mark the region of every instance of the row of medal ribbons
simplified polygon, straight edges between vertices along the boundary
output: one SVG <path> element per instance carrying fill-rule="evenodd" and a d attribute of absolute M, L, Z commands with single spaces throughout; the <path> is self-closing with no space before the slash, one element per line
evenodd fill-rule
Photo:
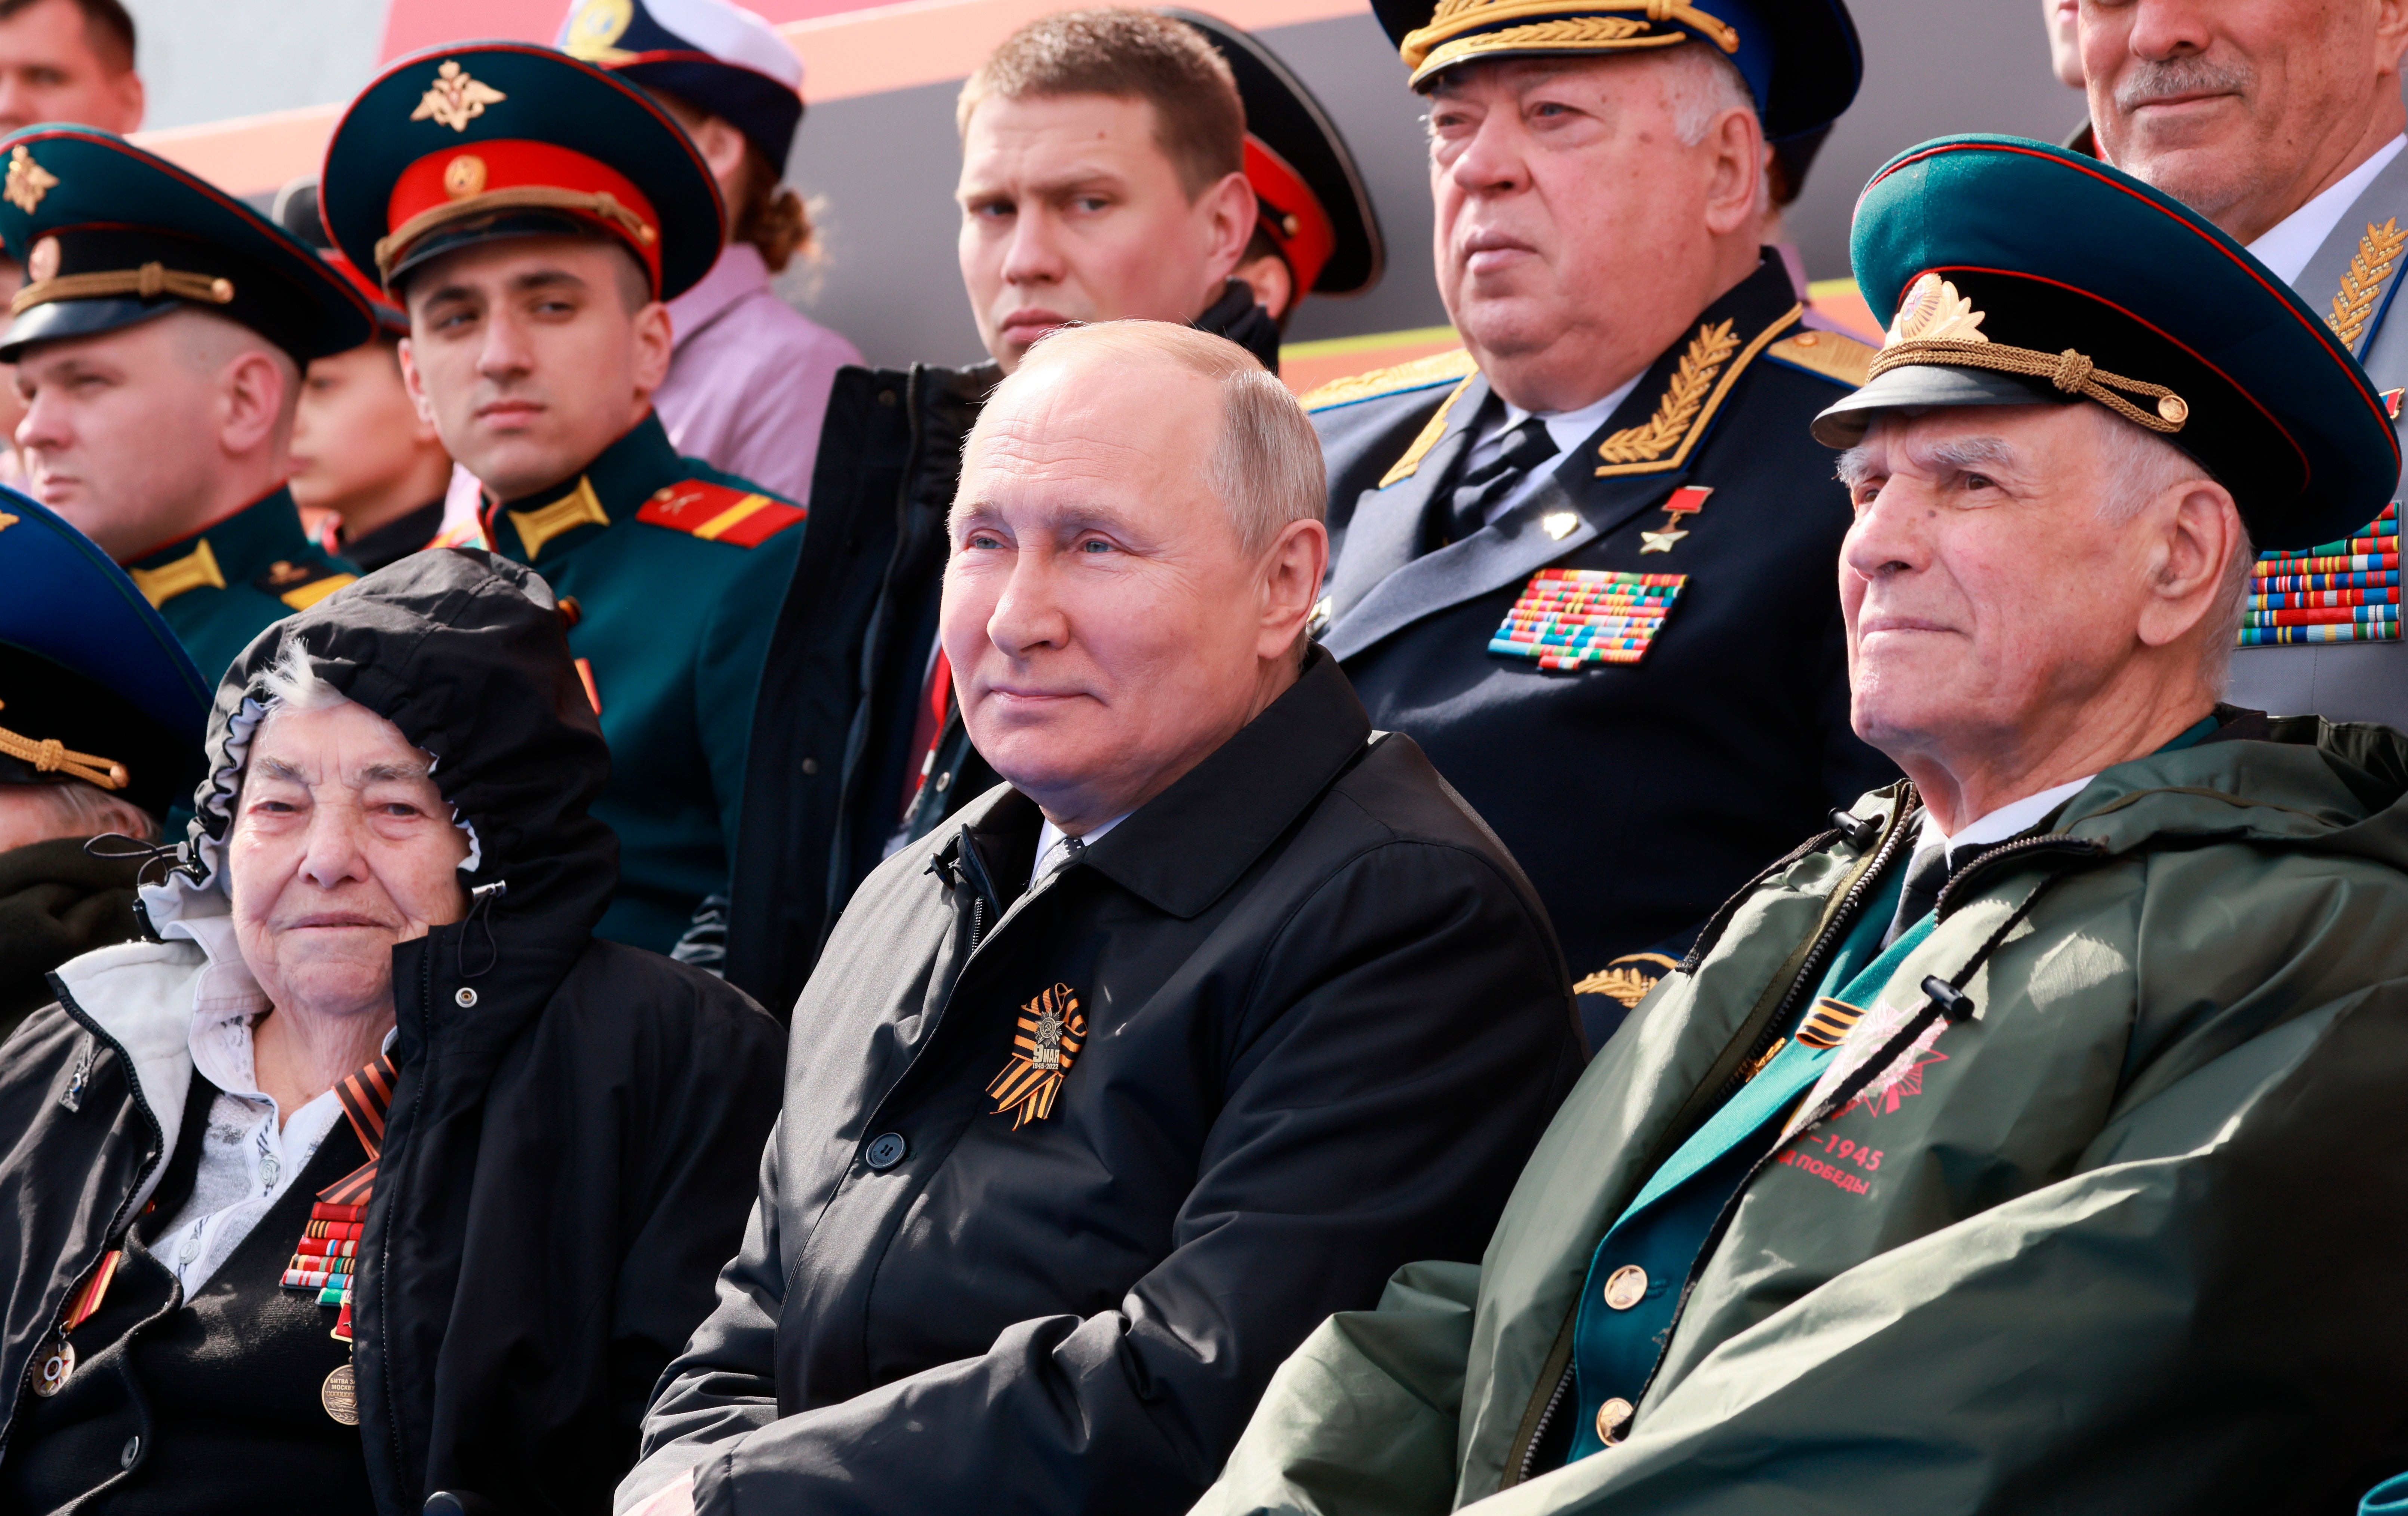
<path fill-rule="evenodd" d="M 1591 662 L 1635 664 L 1643 658 L 1688 576 L 1548 568 L 1530 579 L 1489 644 L 1489 652 L 1535 659 L 1544 669 L 1569 669 Z"/>
<path fill-rule="evenodd" d="M 2262 553 L 2255 565 L 2239 638 L 2241 646 L 2401 640 L 2398 501 L 2393 502 L 2372 523 L 2345 539 L 2295 551 Z"/>

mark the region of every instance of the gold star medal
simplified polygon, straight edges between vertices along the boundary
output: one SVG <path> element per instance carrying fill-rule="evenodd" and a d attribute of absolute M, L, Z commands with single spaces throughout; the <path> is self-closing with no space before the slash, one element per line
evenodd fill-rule
<path fill-rule="evenodd" d="M 1675 544 L 1689 533 L 1677 525 L 1683 517 L 1697 513 L 1713 492 L 1713 487 L 1688 485 L 1675 490 L 1662 508 L 1667 513 L 1663 529 L 1659 531 L 1641 531 L 1641 554 L 1670 552 Z"/>
<path fill-rule="evenodd" d="M 986 1090 L 999 1101 L 994 1114 L 1013 1113 L 1013 1130 L 1050 1116 L 1058 1090 L 1082 1047 L 1087 1029 L 1075 990 L 1059 982 L 1025 1005 L 1018 1019 L 1011 1059 Z"/>

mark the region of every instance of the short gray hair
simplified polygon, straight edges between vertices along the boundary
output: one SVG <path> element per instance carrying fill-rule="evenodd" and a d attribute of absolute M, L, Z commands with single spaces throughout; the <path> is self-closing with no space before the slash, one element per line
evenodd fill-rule
<path fill-rule="evenodd" d="M 280 710 L 316 711 L 343 703 L 348 698 L 317 674 L 298 642 L 287 641 L 273 662 L 258 675 L 262 709 L 261 720 Z"/>
<path fill-rule="evenodd" d="M 1294 522 L 1325 518 L 1327 475 L 1317 435 L 1295 396 L 1247 351 L 1222 338 L 1172 323 L 1128 319 L 1056 329 L 1034 343 L 1013 375 L 1000 383 L 981 414 L 980 426 L 997 411 L 993 401 L 1025 376 L 1092 354 L 1109 368 L 1146 363 L 1166 365 L 1215 384 L 1222 403 L 1222 425 L 1217 444 L 1207 460 L 1208 484 L 1228 509 L 1243 553 L 1258 556 Z"/>
<path fill-rule="evenodd" d="M 1662 77 L 1663 94 L 1672 108 L 1675 131 L 1684 146 L 1694 147 L 1701 143 L 1716 119 L 1726 110 L 1737 108 L 1756 114 L 1756 107 L 1751 90 L 1736 66 L 1716 50 L 1700 42 L 1677 47 L 1656 55 L 1670 66 Z"/>
<path fill-rule="evenodd" d="M 2206 467 L 2170 441 L 2097 406 L 2086 406 L 2098 426 L 2110 490 L 2099 502 L 2100 519 L 2111 525 L 2128 524 L 2152 500 L 2177 485 L 2202 479 L 2220 484 Z M 2244 618 L 2247 590 L 2257 553 L 2244 521 L 2240 524 L 2239 539 L 2224 571 L 2224 601 L 2203 660 L 2202 673 L 2207 683 L 2220 692 L 2229 682 L 2230 662 Z"/>

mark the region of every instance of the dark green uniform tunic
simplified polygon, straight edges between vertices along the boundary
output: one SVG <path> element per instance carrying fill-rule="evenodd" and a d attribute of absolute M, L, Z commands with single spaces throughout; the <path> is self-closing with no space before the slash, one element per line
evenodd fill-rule
<path fill-rule="evenodd" d="M 280 487 L 236 513 L 198 531 L 158 546 L 124 565 L 139 588 L 172 628 L 206 680 L 215 683 L 262 629 L 354 581 L 351 566 L 324 553 L 306 536 L 290 492 Z"/>
<path fill-rule="evenodd" d="M 753 700 L 771 628 L 799 551 L 805 512 L 745 481 L 677 455 L 656 418 L 649 415 L 572 479 L 538 495 L 485 508 L 483 527 L 494 551 L 535 567 L 576 611 L 567 640 L 596 706 L 612 758 L 609 786 L 593 812 L 615 830 L 621 846 L 619 890 L 596 931 L 604 937 L 666 953 L 676 945 L 704 897 L 726 892 Z"/>

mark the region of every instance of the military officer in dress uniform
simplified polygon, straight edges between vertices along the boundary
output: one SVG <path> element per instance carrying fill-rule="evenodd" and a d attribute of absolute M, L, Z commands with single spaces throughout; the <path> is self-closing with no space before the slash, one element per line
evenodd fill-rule
<path fill-rule="evenodd" d="M 29 274 L 0 340 L 0 363 L 13 363 L 29 410 L 19 430 L 33 494 L 91 537 L 127 569 L 207 676 L 218 675 L 260 629 L 351 582 L 351 570 L 308 541 L 285 483 L 301 371 L 316 357 L 359 346 L 374 330 L 366 302 L 300 243 L 239 201 L 171 164 L 97 128 L 42 124 L 1 139 L 0 241 Z"/>
<path fill-rule="evenodd" d="M 2140 1 L 2083 8 L 2079 45 L 2097 144 L 2106 160 L 2195 208 L 2290 284 L 2347 342 L 2399 421 L 2408 380 L 2408 315 L 2395 309 L 2408 242 L 2408 113 L 2402 103 L 2401 64 L 2408 46 L 2408 12 L 2395 6 L 2331 6 L 2299 0 L 2236 7 Z M 2397 512 L 2388 508 L 2372 522 L 2328 541 L 2262 541 L 2229 694 L 2240 705 L 2408 729 L 2408 643 L 2403 643 Z"/>
<path fill-rule="evenodd" d="M 371 269 L 410 314 L 402 355 L 412 396 L 485 491 L 481 526 L 494 549 L 543 573 L 573 618 L 568 642 L 611 749 L 610 785 L 594 811 L 619 837 L 621 884 L 597 932 L 665 953 L 680 943 L 705 897 L 724 893 L 753 700 L 767 639 L 801 541 L 804 511 L 745 480 L 677 455 L 650 402 L 667 369 L 672 326 L 664 303 L 700 280 L 720 253 L 724 209 L 706 163 L 682 131 L 650 95 L 601 69 L 537 45 L 486 44 L 430 51 L 393 65 L 349 106 L 330 143 L 320 193 L 329 233 L 357 267 Z"/>
<path fill-rule="evenodd" d="M 1892 767 L 1851 732 L 1840 614 L 1827 566 L 1847 527 L 1846 498 L 1807 430 L 1811 417 L 1861 378 L 1870 350 L 1836 333 L 1808 329 L 1783 260 L 1756 240 L 1768 199 L 1765 142 L 1826 125 L 1853 99 L 1860 71 L 1856 34 L 1841 0 L 1646 5 L 1584 0 L 1507 7 L 1398 0 L 1380 11 L 1430 110 L 1440 290 L 1467 350 L 1329 384 L 1307 397 L 1327 456 L 1336 551 L 1316 634 L 1340 658 L 1380 727 L 1408 732 L 1507 843 L 1546 901 L 1581 990 L 1584 1027 L 1594 1048 L 1685 947 L 1684 936 L 1751 873 Z"/>
<path fill-rule="evenodd" d="M 2200 217 L 2114 169 L 2045 143 L 1991 137 L 1928 142 L 1885 166 L 1857 203 L 1851 261 L 1875 310 L 1897 312 L 1869 383 L 1815 420 L 1850 486 L 1855 518 L 1838 562 L 1858 723 L 1912 777 L 1868 795 L 1745 888 L 1585 1074 L 1526 1165 L 1480 1264 L 1416 1263 L 1394 1275 L 1379 1310 L 1334 1316 L 1282 1368 L 1199 1516 L 1382 1516 L 1455 1509 L 1497 1516 L 1708 1516 L 1765 1510 L 2159 1512 L 2346 1509 L 2371 1480 L 2408 1460 L 2408 1315 L 2397 1310 L 2397 1260 L 2408 1244 L 2408 735 L 2218 705 L 2237 583 L 2257 539 L 2325 538 L 2373 513 L 2401 459 L 2374 390 L 2316 313 Z"/>

